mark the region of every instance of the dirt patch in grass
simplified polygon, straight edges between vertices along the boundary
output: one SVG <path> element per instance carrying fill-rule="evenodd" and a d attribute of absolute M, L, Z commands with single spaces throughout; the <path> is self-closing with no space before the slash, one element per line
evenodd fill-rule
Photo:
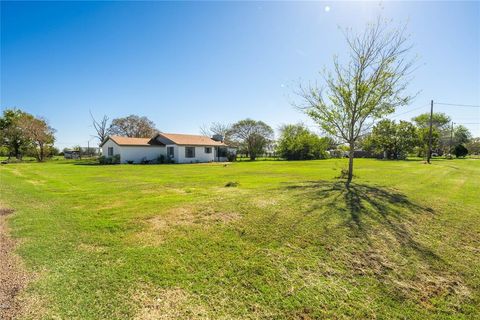
<path fill-rule="evenodd" d="M 14 210 L 9 208 L 5 208 L 1 207 L 0 210 L 0 216 L 5 216 L 13 213 L 14 211 Z"/>
<path fill-rule="evenodd" d="M 193 227 L 207 228 L 215 224 L 227 224 L 232 223 L 240 219 L 241 215 L 234 212 L 218 211 L 209 206 L 200 208 L 197 208 L 193 206 L 185 206 L 183 207 L 179 207 L 168 210 L 167 212 L 146 220 L 146 225 L 143 230 L 135 235 L 135 240 L 152 244 L 160 244 L 176 229 Z"/>
<path fill-rule="evenodd" d="M 15 242 L 9 235 L 6 218 L 7 215 L 13 213 L 13 210 L 8 208 L 0 208 L 0 293 L 0 319 L 16 319 L 19 314 L 20 314 L 22 306 L 19 300 L 19 293 L 25 288 L 28 278 L 20 259 L 14 252 L 15 246 Z"/>
<path fill-rule="evenodd" d="M 139 311 L 135 315 L 134 319 L 138 320 L 161 319 L 210 319 L 207 309 L 199 299 L 181 288 L 155 288 L 151 286 L 146 286 L 134 292 L 133 299 L 140 307 Z"/>

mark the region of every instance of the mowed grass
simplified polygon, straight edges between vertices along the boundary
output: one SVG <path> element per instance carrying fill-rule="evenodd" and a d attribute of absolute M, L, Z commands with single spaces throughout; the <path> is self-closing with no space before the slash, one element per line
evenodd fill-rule
<path fill-rule="evenodd" d="M 29 318 L 104 319 L 136 318 L 141 319 L 227 319 L 394 318 L 480 318 L 480 160 L 438 160 L 427 166 L 419 161 L 387 161 L 356 159 L 355 183 L 348 191 L 337 177 L 346 163 L 344 159 L 301 162 L 267 161 L 224 164 L 95 166 L 84 162 L 53 161 L 48 163 L 10 164 L 0 167 L 1 191 L 0 204 L 17 210 L 8 220 L 13 236 L 19 240 L 18 252 L 34 276 L 22 298 L 26 307 L 22 317 Z"/>

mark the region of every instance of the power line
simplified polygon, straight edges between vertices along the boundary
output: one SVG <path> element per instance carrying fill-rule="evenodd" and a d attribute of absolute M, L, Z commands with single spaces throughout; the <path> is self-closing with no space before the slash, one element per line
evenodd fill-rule
<path fill-rule="evenodd" d="M 392 118 L 398 117 L 405 114 L 421 109 L 426 107 L 429 105 L 423 105 L 423 106 L 416 108 L 413 109 L 399 114 L 389 117 Z"/>
<path fill-rule="evenodd" d="M 476 105 L 462 104 L 443 103 L 439 102 L 436 102 L 433 104 L 437 105 L 441 105 L 454 106 L 465 107 L 480 108 L 480 105 Z"/>

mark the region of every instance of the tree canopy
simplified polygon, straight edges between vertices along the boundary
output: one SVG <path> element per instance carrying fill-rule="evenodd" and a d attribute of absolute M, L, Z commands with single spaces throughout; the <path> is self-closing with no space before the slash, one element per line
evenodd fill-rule
<path fill-rule="evenodd" d="M 158 131 L 155 127 L 155 123 L 143 115 L 142 117 L 135 115 L 130 115 L 126 117 L 113 119 L 110 126 L 108 130 L 108 134 L 130 137 L 142 138 L 154 136 Z"/>
<path fill-rule="evenodd" d="M 21 159 L 24 154 L 29 153 L 33 154 L 38 161 L 43 161 L 53 150 L 53 144 L 55 139 L 54 134 L 55 130 L 49 126 L 45 119 L 36 117 L 19 109 L 14 108 L 5 110 L 0 118 L 0 140 L 2 145 L 8 149 L 8 155 Z"/>
<path fill-rule="evenodd" d="M 384 119 L 379 122 L 375 125 L 369 138 L 369 142 L 373 150 L 378 153 L 384 153 L 387 159 L 402 159 L 406 158 L 407 154 L 412 151 L 414 147 L 418 144 L 418 136 L 416 127 L 412 123 L 405 121 L 401 121 L 397 124 L 395 121 Z"/>
<path fill-rule="evenodd" d="M 407 106 L 413 97 L 407 92 L 407 85 L 410 81 L 411 70 L 414 62 L 407 57 L 410 47 L 404 28 L 389 28 L 388 22 L 379 21 L 369 25 L 362 34 L 353 34 L 347 31 L 346 38 L 349 49 L 349 59 L 345 64 L 340 63 L 338 57 L 334 58 L 332 71 L 324 73 L 324 88 L 310 85 L 306 88 L 301 86 L 299 94 L 304 99 L 301 106 L 312 119 L 318 123 L 325 132 L 336 137 L 349 145 L 349 165 L 347 187 L 353 178 L 353 161 L 355 144 L 359 137 L 367 131 L 372 121 L 394 112 L 397 107 Z"/>
<path fill-rule="evenodd" d="M 280 128 L 280 137 L 277 146 L 277 151 L 280 157 L 290 160 L 304 160 L 320 159 L 328 157 L 326 151 L 330 143 L 330 138 L 321 138 L 309 130 L 302 124 L 291 124 L 289 125 L 285 125 Z"/>
<path fill-rule="evenodd" d="M 273 139 L 274 132 L 272 128 L 262 121 L 256 121 L 252 119 L 243 119 L 232 125 L 230 132 L 231 139 L 240 147 L 245 149 L 251 160 L 255 160 L 257 156 L 264 153 L 265 149 Z"/>

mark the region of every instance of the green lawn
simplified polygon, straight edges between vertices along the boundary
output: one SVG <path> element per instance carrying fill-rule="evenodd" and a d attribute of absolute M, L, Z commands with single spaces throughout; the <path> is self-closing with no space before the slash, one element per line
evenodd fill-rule
<path fill-rule="evenodd" d="M 81 162 L 55 161 L 44 163 L 7 164 L 0 167 L 0 205 L 17 210 L 8 220 L 13 236 L 19 239 L 18 252 L 35 278 L 21 296 L 26 305 L 25 318 L 95 319 L 256 318 L 283 319 L 338 318 L 480 318 L 480 160 L 436 160 L 429 166 L 420 161 L 387 161 L 356 159 L 355 183 L 348 191 L 336 177 L 346 165 L 346 159 L 300 162 L 266 161 L 224 164 L 96 166 Z M 238 182 L 237 187 L 224 187 L 229 182 Z"/>

